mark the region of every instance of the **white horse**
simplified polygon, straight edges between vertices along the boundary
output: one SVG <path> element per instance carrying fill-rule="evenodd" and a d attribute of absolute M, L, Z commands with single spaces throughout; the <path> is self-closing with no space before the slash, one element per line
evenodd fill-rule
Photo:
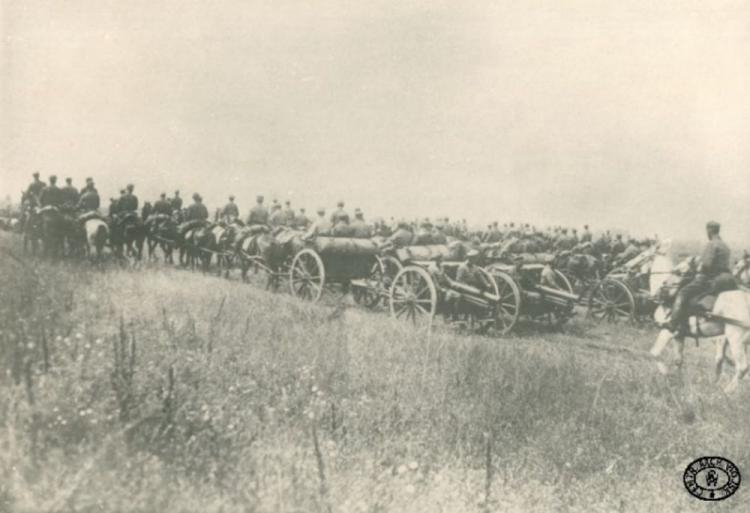
<path fill-rule="evenodd" d="M 726 393 L 736 389 L 740 380 L 748 372 L 747 345 L 750 340 L 750 293 L 740 290 L 720 292 L 710 312 L 689 316 L 689 337 L 695 339 L 713 339 L 715 346 L 715 383 L 720 379 L 724 362 L 733 364 L 735 371 L 734 376 L 725 388 Z M 673 298 L 682 275 L 696 265 L 695 259 L 691 258 L 681 263 L 669 274 L 652 273 L 650 285 L 651 293 L 655 298 L 662 290 Z M 667 374 L 667 366 L 658 359 L 670 341 L 674 341 L 676 348 L 676 365 L 679 370 L 682 364 L 684 352 L 684 339 L 676 337 L 674 333 L 666 329 L 661 329 L 650 352 L 657 361 L 657 366 L 662 373 Z M 668 319 L 671 312 L 668 306 L 661 304 L 656 310 L 654 317 L 657 322 L 661 323 Z M 671 259 L 663 255 L 655 259 L 654 266 L 661 270 L 671 266 Z"/>
<path fill-rule="evenodd" d="M 85 221 L 84 226 L 86 237 L 86 251 L 89 258 L 95 254 L 97 259 L 101 259 L 103 253 L 103 249 L 107 241 L 109 234 L 109 229 L 107 223 L 101 219 L 97 218 L 92 218 Z"/>

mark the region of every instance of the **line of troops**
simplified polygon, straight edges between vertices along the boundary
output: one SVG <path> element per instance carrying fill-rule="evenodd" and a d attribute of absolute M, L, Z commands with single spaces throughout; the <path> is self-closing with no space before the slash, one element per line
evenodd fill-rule
<path fill-rule="evenodd" d="M 543 242 L 545 250 L 619 255 L 623 261 L 636 256 L 653 241 L 632 239 L 624 240 L 621 234 L 612 235 L 607 230 L 595 241 L 587 224 L 579 234 L 576 228 L 550 227 L 542 231 L 528 224 L 505 223 L 501 228 L 498 221 L 487 225 L 486 230 L 471 233 L 465 219 L 453 222 L 447 217 L 437 219 L 434 223 L 427 219 L 416 221 L 375 219 L 372 223 L 366 222 L 362 211 L 356 208 L 352 219 L 346 211 L 344 202 L 339 202 L 335 211 L 328 217 L 324 208 L 317 209 L 315 218 L 309 219 L 304 208 L 295 211 L 288 200 L 283 206 L 275 199 L 270 208 L 266 207 L 263 196 L 259 194 L 245 221 L 246 225 L 265 225 L 272 228 L 285 227 L 306 231 L 309 236 L 321 235 L 339 237 L 368 238 L 376 236 L 387 238 L 394 246 L 401 247 L 412 245 L 445 244 L 449 238 L 458 238 L 478 244 L 495 244 L 511 238 L 535 238 Z M 86 178 L 86 184 L 80 191 L 73 186 L 71 178 L 65 178 L 66 186 L 57 187 L 57 176 L 49 176 L 49 185 L 40 180 L 39 173 L 34 173 L 32 182 L 24 193 L 23 202 L 26 206 L 52 206 L 82 213 L 99 212 L 101 200 L 92 178 Z M 178 216 L 181 222 L 209 221 L 209 211 L 198 192 L 192 195 L 193 202 L 183 210 L 183 200 L 178 189 L 170 199 L 164 192 L 154 203 L 144 202 L 140 214 L 144 221 L 153 215 L 160 218 Z M 140 205 L 132 184 L 128 184 L 117 198 L 110 198 L 108 214 L 114 221 L 126 214 L 138 213 Z M 230 223 L 240 219 L 240 209 L 231 195 L 227 204 L 215 211 L 214 220 Z"/>

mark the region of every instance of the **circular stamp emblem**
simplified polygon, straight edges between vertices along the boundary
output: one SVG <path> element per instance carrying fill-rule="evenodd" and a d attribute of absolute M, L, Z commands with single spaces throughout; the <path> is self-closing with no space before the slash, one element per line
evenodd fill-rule
<path fill-rule="evenodd" d="M 687 466 L 683 476 L 683 482 L 688 492 L 697 499 L 707 501 L 718 501 L 726 499 L 735 493 L 741 484 L 741 476 L 739 470 L 735 464 L 723 457 L 711 456 L 696 459 Z"/>

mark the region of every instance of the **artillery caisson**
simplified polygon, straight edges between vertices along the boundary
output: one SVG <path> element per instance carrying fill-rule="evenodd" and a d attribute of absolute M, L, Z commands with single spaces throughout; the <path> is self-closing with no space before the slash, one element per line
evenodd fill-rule
<path fill-rule="evenodd" d="M 652 274 L 667 274 L 672 271 L 654 265 L 657 260 L 659 265 L 668 260 L 656 259 L 656 255 L 666 255 L 669 251 L 669 243 L 651 248 L 629 261 L 611 271 L 600 281 L 594 285 L 588 295 L 588 306 L 587 317 L 597 322 L 605 321 L 610 323 L 639 322 L 650 319 L 657 305 L 657 301 L 652 294 L 649 283 Z"/>
<path fill-rule="evenodd" d="M 378 256 L 378 246 L 375 241 L 368 239 L 318 236 L 309 241 L 302 241 L 303 246 L 296 251 L 289 266 L 289 284 L 293 295 L 305 300 L 319 301 L 325 289 L 338 286 L 343 294 L 349 291 L 353 280 L 371 279 L 375 273 L 384 274 Z"/>
<path fill-rule="evenodd" d="M 457 304 L 464 305 L 460 314 L 470 326 L 483 331 L 490 330 L 499 334 L 505 334 L 511 331 L 523 316 L 533 320 L 545 318 L 561 323 L 572 315 L 577 298 L 564 275 L 545 264 L 505 264 L 496 262 L 477 270 L 483 275 L 488 286 L 484 291 L 456 281 L 457 270 L 463 260 L 463 254 L 459 258 L 455 252 L 443 255 L 438 264 L 434 259 L 440 251 L 432 250 L 423 255 L 424 250 L 405 248 L 420 256 L 433 256 L 426 260 L 402 258 L 408 264 L 394 277 L 389 298 L 389 303 L 392 316 L 410 320 L 415 323 L 430 321 L 435 314 L 455 313 L 451 306 Z"/>

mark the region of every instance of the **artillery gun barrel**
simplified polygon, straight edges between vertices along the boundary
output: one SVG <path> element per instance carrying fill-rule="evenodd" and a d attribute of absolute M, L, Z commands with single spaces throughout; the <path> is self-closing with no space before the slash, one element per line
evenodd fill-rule
<path fill-rule="evenodd" d="M 557 298 L 573 301 L 577 301 L 579 299 L 577 295 L 571 293 L 560 289 L 540 285 L 536 286 L 537 290 L 549 296 L 553 296 Z"/>
<path fill-rule="evenodd" d="M 464 296 L 469 297 L 471 296 L 483 298 L 487 301 L 491 301 L 495 302 L 499 301 L 499 297 L 493 294 L 482 291 L 475 287 L 459 282 L 451 280 L 450 282 L 451 288 L 460 293 Z"/>

